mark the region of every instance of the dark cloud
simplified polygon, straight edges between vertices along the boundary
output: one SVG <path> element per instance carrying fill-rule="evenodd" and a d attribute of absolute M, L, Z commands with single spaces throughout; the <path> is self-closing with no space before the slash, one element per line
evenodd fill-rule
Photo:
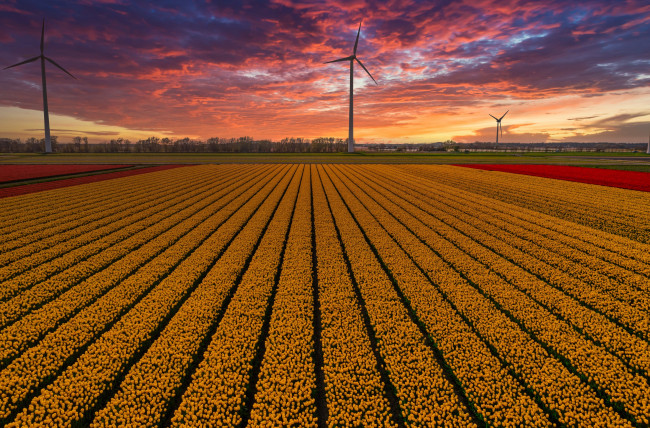
<path fill-rule="evenodd" d="M 611 125 L 604 131 L 586 134 L 577 131 L 575 136 L 565 138 L 566 141 L 579 142 L 603 142 L 626 143 L 647 143 L 650 136 L 650 121 L 642 121 L 644 122 L 620 123 L 616 125 Z"/>
<path fill-rule="evenodd" d="M 600 119 L 591 123 L 591 125 L 599 127 L 605 127 L 609 126 L 613 127 L 617 127 L 628 124 L 630 120 L 635 119 L 641 117 L 648 116 L 648 113 L 638 113 L 636 114 L 621 114 L 615 115 Z"/>
<path fill-rule="evenodd" d="M 592 119 L 598 117 L 597 115 L 593 115 L 591 116 L 577 117 L 573 118 L 569 118 L 566 120 L 580 121 Z"/>

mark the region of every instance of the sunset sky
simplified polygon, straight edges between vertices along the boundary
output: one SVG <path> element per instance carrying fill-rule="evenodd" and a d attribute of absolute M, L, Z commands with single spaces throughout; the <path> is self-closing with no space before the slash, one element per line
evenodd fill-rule
<path fill-rule="evenodd" d="M 322 64 L 351 54 L 359 22 L 363 22 L 357 55 L 379 83 L 375 85 L 359 66 L 355 68 L 355 137 L 358 143 L 414 143 L 453 140 L 462 142 L 494 141 L 495 122 L 488 114 L 499 116 L 510 110 L 503 122 L 503 142 L 581 141 L 647 142 L 650 131 L 650 3 L 646 1 L 524 1 L 492 0 L 443 1 L 287 0 L 263 1 L 151 1 L 93 0 L 61 1 L 3 0 L 0 4 L 0 69 L 39 54 L 41 22 L 45 17 L 45 54 L 79 78 L 74 80 L 50 64 L 46 65 L 52 134 L 67 142 L 74 136 L 88 136 L 91 141 L 156 136 L 201 138 L 250 136 L 256 139 L 292 137 L 347 137 L 349 78 L 348 63 Z M 0 137 L 43 137 L 43 126 L 40 63 L 36 62 L 0 72 Z"/>

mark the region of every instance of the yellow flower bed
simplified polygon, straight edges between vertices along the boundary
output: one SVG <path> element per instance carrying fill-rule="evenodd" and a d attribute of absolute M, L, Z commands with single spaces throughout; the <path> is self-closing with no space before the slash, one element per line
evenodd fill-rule
<path fill-rule="evenodd" d="M 192 165 L 190 166 L 0 199 L 0 425 L 9 427 L 40 426 L 247 426 L 256 427 L 537 426 L 650 426 L 650 193 L 444 165 Z"/>

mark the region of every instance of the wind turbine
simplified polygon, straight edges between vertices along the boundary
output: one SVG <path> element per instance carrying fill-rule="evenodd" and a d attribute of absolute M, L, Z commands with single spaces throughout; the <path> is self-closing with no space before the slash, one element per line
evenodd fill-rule
<path fill-rule="evenodd" d="M 357 61 L 366 72 L 377 85 L 376 80 L 372 76 L 363 64 L 357 57 L 356 55 L 359 38 L 361 23 L 360 23 L 352 55 L 347 57 L 331 61 L 326 62 L 324 63 L 329 63 L 346 61 L 350 61 L 350 95 L 349 104 L 350 102 L 349 111 L 349 128 L 348 151 L 350 153 L 354 152 L 353 120 L 353 79 L 354 61 Z"/>
<path fill-rule="evenodd" d="M 10 66 L 4 68 L 5 70 L 11 68 L 35 61 L 39 59 L 41 60 L 42 83 L 43 99 L 44 119 L 45 141 L 45 153 L 51 153 L 52 151 L 50 133 L 49 118 L 47 98 L 45 63 L 46 60 L 54 65 L 73 78 L 76 79 L 74 76 L 53 60 L 44 55 L 44 20 L 43 18 L 40 49 L 41 54 L 35 57 Z"/>
<path fill-rule="evenodd" d="M 501 137 L 502 135 L 502 128 L 501 121 L 509 111 L 508 109 L 504 115 L 499 118 L 497 118 L 494 116 L 490 114 L 489 115 L 496 120 L 497 124 L 496 137 L 496 142 L 498 145 L 499 135 L 499 131 L 501 131 Z"/>
<path fill-rule="evenodd" d="M 650 133 L 649 135 L 649 139 L 646 153 L 649 154 L 650 154 Z"/>

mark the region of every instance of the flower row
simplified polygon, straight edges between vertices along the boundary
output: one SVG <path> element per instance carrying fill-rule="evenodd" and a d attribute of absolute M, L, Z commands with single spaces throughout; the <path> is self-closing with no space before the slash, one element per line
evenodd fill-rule
<path fill-rule="evenodd" d="M 377 360 L 373 354 L 372 346 L 346 265 L 341 245 L 333 221 L 317 168 L 312 166 L 312 188 L 314 229 L 316 245 L 318 299 L 321 313 L 321 338 L 323 357 L 323 367 L 329 427 L 384 426 L 396 426 L 391 418 L 391 410 L 389 402 L 384 393 L 384 387 Z"/>

